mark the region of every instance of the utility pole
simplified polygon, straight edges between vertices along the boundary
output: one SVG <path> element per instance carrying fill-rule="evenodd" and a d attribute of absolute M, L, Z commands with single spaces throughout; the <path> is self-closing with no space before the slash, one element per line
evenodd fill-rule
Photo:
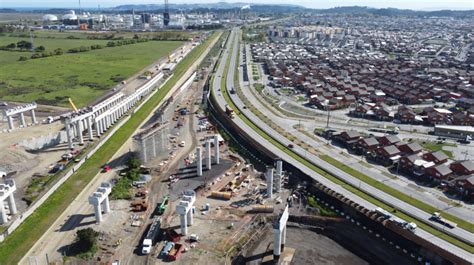
<path fill-rule="evenodd" d="M 326 129 L 330 128 L 329 127 L 330 115 L 330 109 L 329 105 L 325 106 L 327 107 L 327 120 Z"/>

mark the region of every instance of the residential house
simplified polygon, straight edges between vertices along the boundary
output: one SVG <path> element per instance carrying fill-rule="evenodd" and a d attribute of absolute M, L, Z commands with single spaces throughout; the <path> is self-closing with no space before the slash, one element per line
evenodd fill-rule
<path fill-rule="evenodd" d="M 426 176 L 432 180 L 439 181 L 443 180 L 447 180 L 452 174 L 453 173 L 450 168 L 446 165 L 445 164 L 441 164 L 439 165 L 433 166 L 425 170 L 425 176 Z"/>
<path fill-rule="evenodd" d="M 357 149 L 363 154 L 374 151 L 377 147 L 378 147 L 379 143 L 375 137 L 370 137 L 368 138 L 363 138 L 358 140 L 356 146 Z"/>
<path fill-rule="evenodd" d="M 423 154 L 423 156 L 422 156 L 424 160 L 433 162 L 436 164 L 442 164 L 447 162 L 448 158 L 448 157 L 444 152 L 440 151 L 433 151 L 435 152 L 431 152 Z"/>
<path fill-rule="evenodd" d="M 474 174 L 474 164 L 473 162 L 469 160 L 465 160 L 465 161 L 454 162 L 450 164 L 450 168 L 455 174 L 459 176 L 466 175 Z"/>
<path fill-rule="evenodd" d="M 396 144 L 397 147 L 402 153 L 407 154 L 413 154 L 420 153 L 423 149 L 419 144 L 415 142 L 407 143 L 400 142 Z"/>
<path fill-rule="evenodd" d="M 397 136 L 393 135 L 387 135 L 378 138 L 378 141 L 381 146 L 384 146 L 393 145 L 400 142 L 401 141 Z"/>

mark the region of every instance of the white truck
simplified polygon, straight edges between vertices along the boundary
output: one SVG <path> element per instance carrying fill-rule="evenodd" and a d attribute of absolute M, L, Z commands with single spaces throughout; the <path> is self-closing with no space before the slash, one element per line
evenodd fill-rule
<path fill-rule="evenodd" d="M 457 227 L 457 224 L 448 220 L 445 219 L 441 217 L 441 213 L 437 212 L 434 212 L 430 218 L 430 220 L 437 222 L 447 227 L 452 229 L 453 228 Z"/>
<path fill-rule="evenodd" d="M 154 243 L 155 243 L 156 239 L 157 236 L 161 228 L 161 219 L 160 217 L 156 217 L 150 227 L 142 243 L 142 254 L 146 254 L 144 255 L 150 254 Z"/>

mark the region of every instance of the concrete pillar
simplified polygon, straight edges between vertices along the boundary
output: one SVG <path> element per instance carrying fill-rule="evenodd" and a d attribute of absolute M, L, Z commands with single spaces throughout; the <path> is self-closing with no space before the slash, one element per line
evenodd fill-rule
<path fill-rule="evenodd" d="M 93 140 L 94 136 L 93 137 L 92 124 L 92 117 L 89 116 L 87 119 L 87 125 L 89 137 L 90 140 Z"/>
<path fill-rule="evenodd" d="M 0 204 L 0 224 L 4 224 L 8 221 L 6 212 L 3 201 Z"/>
<path fill-rule="evenodd" d="M 196 156 L 197 170 L 197 174 L 198 176 L 202 176 L 202 160 L 201 147 L 197 147 L 196 150 Z"/>
<path fill-rule="evenodd" d="M 147 147 L 145 142 L 147 141 L 143 140 L 142 141 L 142 149 L 143 157 L 143 161 L 145 164 L 148 160 L 147 159 Z"/>
<path fill-rule="evenodd" d="M 220 163 L 219 154 L 219 140 L 218 135 L 215 135 L 214 138 L 214 153 L 215 163 L 218 164 Z"/>
<path fill-rule="evenodd" d="M 10 194 L 8 198 L 8 203 L 10 211 L 10 214 L 13 215 L 17 213 L 17 208 L 15 202 L 15 200 L 13 194 Z"/>
<path fill-rule="evenodd" d="M 207 157 L 206 162 L 206 166 L 207 170 L 211 170 L 211 165 L 212 167 L 211 162 L 212 164 L 211 155 L 211 142 L 212 141 L 208 140 L 206 142 L 206 153 Z"/>
<path fill-rule="evenodd" d="M 267 167 L 266 177 L 267 187 L 267 194 L 269 198 L 272 198 L 273 192 L 273 168 L 269 167 Z"/>
<path fill-rule="evenodd" d="M 84 144 L 83 136 L 82 132 L 82 128 L 81 121 L 77 121 L 75 125 L 76 129 L 76 134 L 78 138 L 79 144 L 82 145 Z"/>
<path fill-rule="evenodd" d="M 157 156 L 156 147 L 156 143 L 155 136 L 153 135 L 151 136 L 152 140 L 152 147 L 153 157 L 155 158 Z"/>
<path fill-rule="evenodd" d="M 274 174 L 274 186 L 275 192 L 279 193 L 281 191 L 282 181 L 282 176 L 277 174 Z"/>
<path fill-rule="evenodd" d="M 109 199 L 107 196 L 102 203 L 104 212 L 106 214 L 110 212 L 110 206 Z"/>
<path fill-rule="evenodd" d="M 274 239 L 273 248 L 274 246 L 273 254 L 275 259 L 277 259 L 280 257 L 281 253 L 281 241 L 282 237 L 281 232 L 279 229 L 274 229 Z"/>
<path fill-rule="evenodd" d="M 282 173 L 282 163 L 283 165 L 282 159 L 281 161 L 280 159 L 276 161 L 276 174 L 280 175 L 281 177 Z"/>
<path fill-rule="evenodd" d="M 94 209 L 95 213 L 96 221 L 97 224 L 101 222 L 102 222 L 102 212 L 101 205 L 99 204 L 94 204 Z"/>
<path fill-rule="evenodd" d="M 282 229 L 281 238 L 281 251 L 284 251 L 284 249 L 286 242 L 286 231 L 287 227 L 286 226 Z"/>
<path fill-rule="evenodd" d="M 13 118 L 12 116 L 8 116 L 8 121 L 9 129 L 12 130 L 15 128 L 14 125 Z"/>
<path fill-rule="evenodd" d="M 24 114 L 22 111 L 20 114 L 20 122 L 21 126 L 26 127 L 26 123 L 25 119 Z"/>
<path fill-rule="evenodd" d="M 101 133 L 100 128 L 100 122 L 96 120 L 95 119 L 94 124 L 96 132 L 96 136 L 99 137 L 100 137 Z"/>
<path fill-rule="evenodd" d="M 187 224 L 188 226 L 192 226 L 193 224 L 193 219 L 192 206 L 191 209 L 188 211 L 187 216 Z"/>
<path fill-rule="evenodd" d="M 35 110 L 33 109 L 30 111 L 31 115 L 32 123 L 35 124 L 37 123 L 37 120 L 35 114 Z"/>
<path fill-rule="evenodd" d="M 187 217 L 184 213 L 183 215 L 180 215 L 181 234 L 184 236 L 187 235 Z"/>
<path fill-rule="evenodd" d="M 70 121 L 67 119 L 66 118 L 65 124 L 65 128 L 67 137 L 68 145 L 69 149 L 72 149 L 73 148 L 73 144 L 72 139 L 70 128 Z"/>

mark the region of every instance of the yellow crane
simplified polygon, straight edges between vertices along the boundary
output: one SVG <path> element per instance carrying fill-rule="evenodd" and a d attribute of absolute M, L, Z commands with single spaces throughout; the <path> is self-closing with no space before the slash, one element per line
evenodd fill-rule
<path fill-rule="evenodd" d="M 78 110 L 74 103 L 70 97 L 68 97 L 68 100 L 70 104 L 74 111 L 74 112 L 78 112 Z"/>

